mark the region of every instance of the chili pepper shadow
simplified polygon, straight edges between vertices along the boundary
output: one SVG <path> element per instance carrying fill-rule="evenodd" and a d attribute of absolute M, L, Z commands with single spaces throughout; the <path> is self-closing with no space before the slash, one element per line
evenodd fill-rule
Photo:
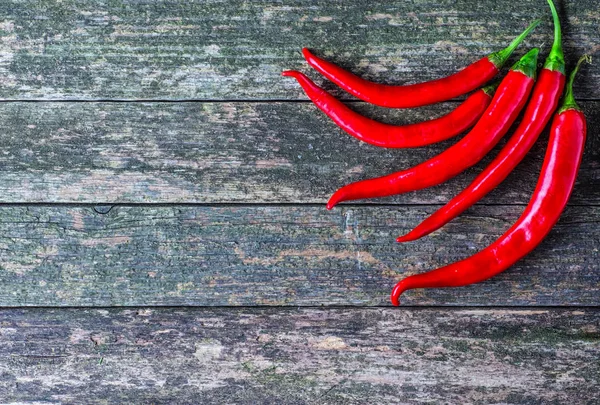
<path fill-rule="evenodd" d="M 588 133 L 582 162 L 580 172 L 576 186 L 575 185 L 573 200 L 582 203 L 597 204 L 600 200 L 600 105 L 600 101 L 582 101 L 578 103 L 583 110 L 587 120 Z"/>

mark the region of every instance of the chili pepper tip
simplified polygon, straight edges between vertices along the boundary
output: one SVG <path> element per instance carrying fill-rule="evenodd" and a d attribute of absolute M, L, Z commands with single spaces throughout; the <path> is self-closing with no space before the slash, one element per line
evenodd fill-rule
<path fill-rule="evenodd" d="M 329 211 L 330 210 L 336 206 L 339 202 L 344 201 L 346 194 L 346 189 L 348 185 L 339 189 L 332 195 L 327 203 L 326 207 Z"/>
<path fill-rule="evenodd" d="M 410 231 L 409 233 L 402 236 L 397 237 L 396 242 L 401 243 L 413 241 L 417 238 L 412 237 Z"/>
<path fill-rule="evenodd" d="M 399 306 L 400 304 L 399 298 L 401 294 L 405 291 L 403 283 L 403 281 L 400 281 L 400 282 L 396 284 L 391 293 L 390 298 L 391 302 L 393 306 Z"/>

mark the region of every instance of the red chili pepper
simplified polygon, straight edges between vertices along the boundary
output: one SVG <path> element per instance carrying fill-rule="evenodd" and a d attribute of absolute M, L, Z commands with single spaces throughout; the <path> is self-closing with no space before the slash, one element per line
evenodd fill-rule
<path fill-rule="evenodd" d="M 443 152 L 428 160 L 414 167 L 385 176 L 352 183 L 341 188 L 333 194 L 327 205 L 327 209 L 331 209 L 338 203 L 342 201 L 388 196 L 430 187 L 442 183 L 459 174 L 469 167 L 475 164 L 488 153 L 508 130 L 525 104 L 533 86 L 536 69 L 537 57 L 539 50 L 534 48 L 524 56 L 511 69 L 501 83 L 490 105 L 482 117 L 471 131 L 458 142 Z"/>
<path fill-rule="evenodd" d="M 464 190 L 407 234 L 398 238 L 397 242 L 405 242 L 415 240 L 438 229 L 459 215 L 486 195 L 505 179 L 529 151 L 552 116 L 557 107 L 559 99 L 563 91 L 565 79 L 564 70 L 564 57 L 561 44 L 561 35 L 560 24 L 557 13 L 552 0 L 548 0 L 551 7 L 555 26 L 555 35 L 553 47 L 540 74 L 525 112 L 521 123 L 511 138 L 491 164 Z"/>
<path fill-rule="evenodd" d="M 332 63 L 317 57 L 304 47 L 302 51 L 305 58 L 310 65 L 330 80 L 351 94 L 362 100 L 379 106 L 401 108 L 411 108 L 435 103 L 448 100 L 467 93 L 476 89 L 492 79 L 521 42 L 541 21 L 536 20 L 506 48 L 498 52 L 493 53 L 477 61 L 456 73 L 441 79 L 415 84 L 402 86 L 378 84 L 361 78 L 347 71 Z"/>
<path fill-rule="evenodd" d="M 586 123 L 585 116 L 575 102 L 572 91 L 573 81 L 584 56 L 570 76 L 563 105 L 555 116 L 552 122 L 548 147 L 536 188 L 528 205 L 521 216 L 511 228 L 492 244 L 478 253 L 463 260 L 435 270 L 405 278 L 396 285 L 391 294 L 392 305 L 399 305 L 399 295 L 408 289 L 421 288 L 434 288 L 463 286 L 483 281 L 507 269 L 534 249 L 550 231 L 559 218 L 567 203 L 574 185 L 581 160 L 586 137 Z"/>
<path fill-rule="evenodd" d="M 439 118 L 410 125 L 398 126 L 381 123 L 363 116 L 352 110 L 325 90 L 319 87 L 305 75 L 297 71 L 284 71 L 281 75 L 293 77 L 297 80 L 312 101 L 341 128 L 354 137 L 372 145 L 389 148 L 408 148 L 424 146 L 454 137 L 474 125 L 490 103 L 495 85 L 489 86 L 479 90 L 468 97 L 464 102 L 451 112 Z"/>

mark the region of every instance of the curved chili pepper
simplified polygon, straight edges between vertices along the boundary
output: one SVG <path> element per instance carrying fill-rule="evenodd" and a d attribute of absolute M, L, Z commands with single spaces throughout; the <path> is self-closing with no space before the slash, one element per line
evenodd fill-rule
<path fill-rule="evenodd" d="M 281 75 L 293 77 L 297 80 L 313 103 L 337 124 L 341 128 L 353 137 L 375 146 L 390 148 L 410 148 L 424 146 L 454 137 L 474 125 L 490 103 L 495 85 L 489 86 L 479 90 L 471 95 L 453 111 L 439 118 L 410 125 L 398 126 L 378 122 L 357 113 L 323 89 L 318 86 L 305 75 L 297 71 L 284 71 Z"/>
<path fill-rule="evenodd" d="M 399 305 L 399 295 L 408 289 L 421 288 L 434 288 L 463 286 L 483 281 L 503 272 L 534 249 L 550 231 L 559 218 L 567 203 L 575 183 L 583 152 L 586 136 L 586 123 L 585 116 L 575 102 L 572 91 L 573 80 L 584 57 L 579 62 L 575 70 L 571 73 L 564 102 L 552 122 L 548 147 L 538 181 L 530 201 L 523 213 L 513 226 L 491 245 L 478 253 L 463 260 L 435 270 L 405 278 L 396 285 L 391 294 L 392 305 Z"/>
<path fill-rule="evenodd" d="M 537 57 L 539 50 L 535 47 L 517 62 L 502 81 L 490 105 L 475 126 L 465 137 L 443 152 L 424 162 L 411 168 L 382 177 L 355 182 L 341 188 L 334 193 L 327 204 L 327 209 L 331 209 L 338 203 L 342 201 L 388 196 L 430 187 L 442 183 L 459 174 L 469 167 L 475 164 L 490 151 L 507 131 L 525 104 L 533 86 L 536 70 Z"/>
<path fill-rule="evenodd" d="M 495 76 L 516 48 L 523 40 L 541 21 L 535 20 L 523 33 L 513 40 L 507 48 L 489 55 L 473 63 L 455 74 L 439 79 L 411 85 L 390 85 L 378 84 L 361 78 L 347 71 L 332 63 L 313 55 L 306 47 L 302 50 L 304 57 L 310 65 L 330 80 L 351 94 L 364 101 L 384 107 L 405 108 L 411 108 L 435 103 L 448 100 L 472 91 L 486 83 Z"/>
<path fill-rule="evenodd" d="M 541 72 L 538 79 L 520 125 L 499 154 L 481 174 L 477 176 L 469 186 L 407 234 L 398 238 L 397 242 L 405 242 L 415 240 L 436 230 L 455 218 L 490 192 L 504 180 L 524 157 L 536 141 L 555 111 L 564 88 L 565 77 L 564 72 L 564 57 L 561 44 L 561 37 L 560 22 L 552 0 L 548 0 L 552 11 L 555 28 L 554 44 Z"/>

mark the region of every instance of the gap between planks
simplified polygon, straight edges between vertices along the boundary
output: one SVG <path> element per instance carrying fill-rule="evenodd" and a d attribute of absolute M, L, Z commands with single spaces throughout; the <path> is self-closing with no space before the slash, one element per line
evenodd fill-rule
<path fill-rule="evenodd" d="M 17 103 L 228 103 L 232 104 L 237 103 L 241 104 L 264 103 L 279 103 L 302 104 L 309 104 L 314 102 L 308 99 L 283 99 L 279 98 L 267 99 L 119 99 L 114 99 L 0 99 L 0 104 Z M 353 99 L 341 97 L 336 98 L 344 103 L 353 104 L 369 104 L 364 101 L 354 98 Z M 459 104 L 465 101 L 466 97 L 462 96 L 461 97 L 449 100 L 441 101 L 445 103 Z M 577 102 L 595 102 L 600 101 L 600 98 L 593 98 L 577 97 Z"/>
<path fill-rule="evenodd" d="M 600 305 L 538 305 L 525 306 L 521 305 L 516 306 L 498 305 L 461 305 L 449 306 L 437 305 L 402 305 L 398 307 L 392 307 L 388 305 L 337 305 L 241 305 L 237 306 L 223 305 L 130 305 L 95 306 L 91 305 L 49 306 L 40 305 L 24 306 L 0 306 L 0 311 L 27 310 L 63 310 L 67 311 L 74 310 L 190 310 L 218 310 L 245 311 L 251 309 L 280 311 L 300 310 L 338 311 L 343 310 L 372 310 L 409 311 L 413 312 L 422 311 L 459 311 L 472 310 L 505 311 L 529 311 L 533 309 L 556 311 L 571 311 L 576 310 L 595 311 L 600 310 Z"/>

